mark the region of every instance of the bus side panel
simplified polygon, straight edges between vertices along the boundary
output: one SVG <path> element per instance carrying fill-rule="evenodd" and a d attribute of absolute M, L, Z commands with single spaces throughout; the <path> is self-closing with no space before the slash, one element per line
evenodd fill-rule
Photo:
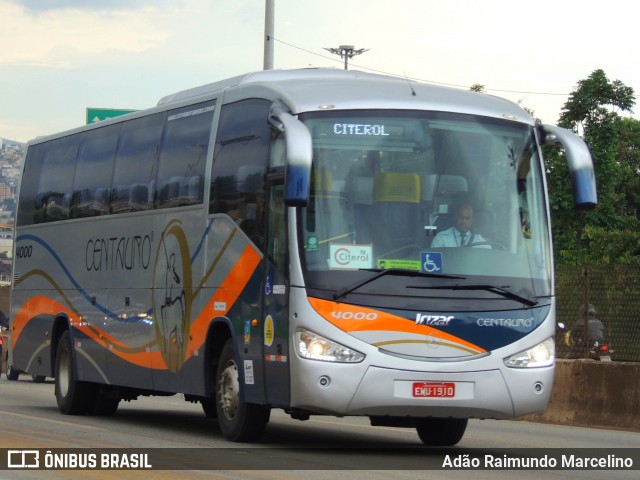
<path fill-rule="evenodd" d="M 11 358 L 12 365 L 16 370 L 36 375 L 53 376 L 53 369 L 49 334 L 52 330 L 54 320 L 52 316 L 48 315 L 37 315 L 29 321 L 18 338 L 12 335 Z"/>
<path fill-rule="evenodd" d="M 288 407 L 290 400 L 290 369 L 291 353 L 289 347 L 289 305 L 290 287 L 286 273 L 269 263 L 264 289 L 265 293 L 265 301 L 263 319 L 262 334 L 260 340 L 264 345 L 264 354 L 265 386 L 268 403 L 274 406 Z"/>
<path fill-rule="evenodd" d="M 250 339 L 254 320 L 259 319 L 261 302 L 262 256 L 230 218 L 224 215 L 214 216 L 205 221 L 201 215 L 182 215 L 178 218 L 164 219 L 153 226 L 157 245 L 153 249 L 150 310 L 148 321 L 154 325 L 154 331 L 150 340 L 150 367 L 153 389 L 162 392 L 179 392 L 203 396 L 209 396 L 214 372 L 207 346 L 207 336 L 211 322 L 217 318 L 226 317 L 232 326 L 231 334 L 236 342 L 240 379 L 247 388 L 242 388 L 240 393 L 254 403 L 264 403 L 264 386 L 262 382 L 262 346 L 257 335 Z M 117 379 L 127 375 L 126 366 L 114 373 Z M 120 363 L 111 362 L 112 369 Z"/>
<path fill-rule="evenodd" d="M 167 325 L 167 319 L 162 319 L 163 314 L 172 307 L 179 306 L 178 313 L 174 310 L 173 315 L 174 320 L 182 315 L 183 301 L 185 314 L 189 316 L 188 329 L 181 331 L 174 326 L 165 327 L 158 336 L 158 347 L 165 360 L 165 367 L 154 363 L 153 376 L 154 389 L 162 391 L 176 391 L 206 396 L 212 393 L 205 390 L 208 381 L 215 373 L 211 364 L 206 364 L 209 353 L 205 351 L 210 323 L 217 318 L 226 318 L 232 327 L 231 335 L 234 339 L 238 359 L 240 380 L 247 388 L 241 391 L 255 403 L 264 403 L 264 386 L 262 382 L 262 351 L 261 336 L 254 334 L 256 328 L 254 324 L 260 317 L 261 285 L 263 274 L 261 266 L 261 256 L 229 218 L 221 216 L 212 219 L 205 243 L 206 251 L 199 252 L 192 263 L 193 284 L 189 294 L 172 305 L 158 305 L 157 300 L 154 316 L 157 325 Z M 171 350 L 178 342 L 183 342 L 183 351 L 178 353 L 183 360 L 172 354 Z M 154 299 L 167 293 L 159 293 L 157 286 L 154 290 Z M 176 269 L 178 275 L 187 276 L 186 270 Z"/>
<path fill-rule="evenodd" d="M 29 248 L 37 262 L 20 262 L 19 269 L 18 294 L 14 300 L 17 332 L 16 343 L 25 334 L 24 340 L 19 345 L 20 368 L 28 368 L 36 352 L 52 339 L 35 334 L 44 330 L 50 333 L 53 319 L 62 314 L 69 319 L 77 355 L 78 378 L 87 381 L 167 392 L 179 392 L 204 395 L 207 375 L 211 375 L 211 365 L 205 365 L 206 336 L 210 322 L 217 317 L 228 317 L 233 325 L 241 373 L 246 389 L 243 393 L 252 402 L 265 403 L 263 362 L 263 331 L 253 326 L 254 320 L 261 326 L 262 256 L 228 216 L 218 216 L 204 222 L 200 210 L 180 211 L 179 217 L 159 212 L 147 212 L 136 217 L 99 218 L 89 222 L 75 222 L 72 236 L 66 224 L 37 226 L 18 236 L 17 244 Z M 32 319 L 42 315 L 49 320 L 44 326 Z"/>

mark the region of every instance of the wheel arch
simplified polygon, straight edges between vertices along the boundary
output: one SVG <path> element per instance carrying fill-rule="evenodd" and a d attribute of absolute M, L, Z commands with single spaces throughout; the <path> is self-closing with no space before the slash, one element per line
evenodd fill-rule
<path fill-rule="evenodd" d="M 212 320 L 207 331 L 205 354 L 205 366 L 204 379 L 206 396 L 213 396 L 215 393 L 215 375 L 220 355 L 224 346 L 228 339 L 234 337 L 233 328 L 230 320 L 226 317 L 217 317 Z"/>
<path fill-rule="evenodd" d="M 69 336 L 70 334 L 73 340 L 73 335 L 70 326 L 70 320 L 65 314 L 58 314 L 54 320 L 51 332 L 51 364 L 50 362 L 51 369 L 50 376 L 55 377 L 55 369 L 57 352 L 60 339 L 65 331 L 69 331 Z M 75 357 L 75 349 L 71 348 L 71 352 L 73 364 L 73 369 L 77 368 Z"/>

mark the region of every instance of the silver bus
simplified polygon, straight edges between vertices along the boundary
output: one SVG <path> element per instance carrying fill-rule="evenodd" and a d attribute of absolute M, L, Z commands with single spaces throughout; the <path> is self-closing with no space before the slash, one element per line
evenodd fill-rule
<path fill-rule="evenodd" d="M 11 366 L 14 371 L 55 378 L 56 403 L 64 414 L 114 415 L 120 402 L 144 395 L 182 394 L 188 402 L 201 402 L 205 415 L 216 418 L 224 437 L 232 441 L 255 441 L 263 434 L 273 407 L 303 421 L 312 415 L 367 416 L 373 425 L 415 428 L 424 445 L 455 445 L 462 438 L 469 418 L 508 419 L 544 410 L 550 397 L 554 372 L 555 299 L 548 202 L 541 151 L 544 144 L 560 145 L 567 157 L 576 208 L 589 209 L 597 204 L 590 152 L 579 137 L 561 128 L 539 124 L 517 105 L 493 96 L 353 71 L 305 69 L 258 72 L 169 95 L 152 108 L 29 142 L 18 202 L 11 321 Z"/>

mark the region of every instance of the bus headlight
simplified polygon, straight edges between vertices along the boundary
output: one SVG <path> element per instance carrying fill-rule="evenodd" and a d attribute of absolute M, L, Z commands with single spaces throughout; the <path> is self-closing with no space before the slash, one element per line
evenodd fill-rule
<path fill-rule="evenodd" d="M 365 358 L 364 354 L 351 349 L 315 333 L 304 329 L 297 329 L 295 334 L 296 350 L 301 357 L 308 359 L 331 362 L 352 363 L 356 363 L 361 362 Z"/>
<path fill-rule="evenodd" d="M 539 344 L 533 347 L 506 358 L 504 362 L 507 367 L 516 368 L 528 368 L 545 367 L 553 365 L 555 360 L 555 346 L 553 338 L 550 337 Z"/>

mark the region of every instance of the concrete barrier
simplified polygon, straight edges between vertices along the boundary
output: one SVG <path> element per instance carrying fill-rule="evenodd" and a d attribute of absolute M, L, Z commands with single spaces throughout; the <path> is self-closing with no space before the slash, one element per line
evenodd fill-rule
<path fill-rule="evenodd" d="M 549 406 L 544 413 L 531 415 L 521 418 L 529 421 L 580 426 L 630 430 L 640 432 L 640 364 L 623 362 L 602 362 L 591 360 L 557 360 L 553 388 Z"/>

